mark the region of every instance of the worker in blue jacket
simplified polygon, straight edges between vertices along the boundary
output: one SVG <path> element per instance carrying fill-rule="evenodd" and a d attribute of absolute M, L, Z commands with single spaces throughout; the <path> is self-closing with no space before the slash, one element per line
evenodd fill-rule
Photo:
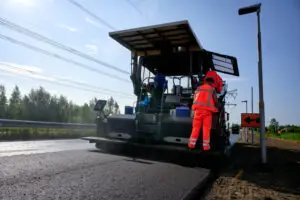
<path fill-rule="evenodd" d="M 167 87 L 166 82 L 167 82 L 165 76 L 161 73 L 156 73 L 154 79 L 154 87 L 157 88 L 166 89 L 166 85 Z"/>
<path fill-rule="evenodd" d="M 154 81 L 154 88 L 152 94 L 154 98 L 154 102 L 156 105 L 160 105 L 162 96 L 166 88 L 167 90 L 167 81 L 165 75 L 164 75 L 161 73 L 157 72 L 157 70 L 155 70 L 154 73 L 155 74 Z"/>

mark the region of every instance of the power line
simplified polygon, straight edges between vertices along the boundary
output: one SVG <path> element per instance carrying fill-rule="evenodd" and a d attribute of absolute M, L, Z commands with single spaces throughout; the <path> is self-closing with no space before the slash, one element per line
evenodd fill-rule
<path fill-rule="evenodd" d="M 237 89 L 232 90 L 228 91 L 227 92 L 227 93 L 225 97 L 225 99 L 227 103 L 226 102 L 225 107 L 226 105 L 228 110 L 230 107 L 231 106 L 235 107 L 238 105 L 230 102 L 231 97 L 234 101 L 236 99 L 237 95 Z"/>
<path fill-rule="evenodd" d="M 115 28 L 104 20 L 102 19 L 101 18 L 90 11 L 77 2 L 73 0 L 66 0 L 68 1 L 75 6 L 84 12 L 96 19 L 106 26 L 110 29 L 112 30 L 116 30 Z"/>
<path fill-rule="evenodd" d="M 143 14 L 141 10 L 130 0 L 127 0 L 127 2 L 139 13 L 142 17 L 143 15 Z"/>
<path fill-rule="evenodd" d="M 97 72 L 97 73 L 105 75 L 115 79 L 120 80 L 125 82 L 129 82 L 128 80 L 105 72 L 103 72 L 94 68 L 92 68 L 86 65 L 72 60 L 73 59 L 66 58 L 57 54 L 50 52 L 40 48 L 34 46 L 27 43 L 22 42 L 13 38 L 0 34 L 0 39 L 6 40 L 12 43 L 25 47 L 34 51 L 39 52 L 46 55 L 62 60 L 66 62 L 71 63 L 78 66 L 82 67 L 91 71 Z"/>
<path fill-rule="evenodd" d="M 109 92 L 121 94 L 127 96 L 132 96 L 132 94 L 125 93 L 113 90 L 112 90 L 105 88 L 92 85 L 91 85 L 84 83 L 72 80 L 65 79 L 58 77 L 49 77 L 47 74 L 47 76 L 44 74 L 35 72 L 28 69 L 25 69 L 19 68 L 11 64 L 5 63 L 0 63 L 0 65 L 1 65 L 13 68 L 19 71 L 21 70 L 22 71 L 28 72 L 32 74 L 41 75 L 45 76 L 45 77 L 54 79 L 59 80 L 65 82 L 67 82 L 81 86 L 85 86 L 86 87 L 98 89 Z"/>
<path fill-rule="evenodd" d="M 9 28 L 25 34 L 30 37 L 49 44 L 55 47 L 63 50 L 68 51 L 68 52 L 86 59 L 92 61 L 105 67 L 111 69 L 113 69 L 121 73 L 129 75 L 130 73 L 117 67 L 103 61 L 97 59 L 93 57 L 83 53 L 75 49 L 62 44 L 44 36 L 35 32 L 29 30 L 16 24 L 9 21 L 1 17 L 0 18 L 0 24 Z"/>
<path fill-rule="evenodd" d="M 77 82 L 69 81 L 70 83 L 74 82 L 73 83 L 80 85 L 79 86 L 75 86 L 71 84 L 59 82 L 49 80 L 45 79 L 42 79 L 34 77 L 28 77 L 22 76 L 23 78 L 34 79 L 38 79 L 42 81 L 51 83 L 65 86 L 82 90 L 89 91 L 95 93 L 95 92 L 98 93 L 110 95 L 116 95 L 121 97 L 124 98 L 134 99 L 134 97 L 130 97 L 129 94 L 122 93 L 106 89 L 102 88 L 99 90 L 98 91 L 96 86 L 95 89 L 90 88 L 90 87 L 94 87 L 86 84 L 79 83 Z M 40 75 L 39 73 L 36 73 L 29 70 L 23 69 L 18 68 L 12 65 L 4 63 L 1 63 L 1 65 L 2 65 L 14 68 L 18 71 L 22 71 L 31 72 L 29 73 Z M 11 74 L 15 75 L 13 72 L 5 70 L 7 72 Z M 58 78 L 51 77 L 47 76 L 47 78 L 58 79 Z M 107 91 L 102 91 L 105 90 Z M 62 78 L 61 80 L 63 80 Z M 89 88 L 86 88 L 87 87 Z"/>
<path fill-rule="evenodd" d="M 99 94 L 98 93 L 109 95 L 112 95 L 111 93 L 101 91 L 93 89 L 80 87 L 64 83 L 50 81 L 50 80 L 43 79 L 39 79 L 42 81 L 47 82 L 54 84 L 65 86 L 69 87 L 75 89 L 73 88 L 77 89 L 91 92 Z M 116 94 L 112 94 L 114 95 L 121 96 L 123 98 L 125 98 L 134 99 L 134 98 L 121 95 Z M 33 79 L 35 78 L 29 77 L 22 77 L 24 78 Z M 8 72 L 8 73 L 13 74 L 12 72 Z"/>
<path fill-rule="evenodd" d="M 233 98 L 235 100 L 237 96 L 237 89 L 233 89 L 235 90 L 227 91 L 226 98 L 226 99 L 228 102 L 230 98 Z"/>

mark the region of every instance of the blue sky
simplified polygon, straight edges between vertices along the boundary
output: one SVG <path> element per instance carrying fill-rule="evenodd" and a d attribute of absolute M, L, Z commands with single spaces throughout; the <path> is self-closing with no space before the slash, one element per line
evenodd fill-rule
<path fill-rule="evenodd" d="M 113 28 L 118 30 L 188 19 L 200 42 L 206 49 L 220 53 L 235 56 L 238 60 L 240 75 L 238 79 L 226 76 L 228 80 L 229 88 L 238 90 L 238 97 L 231 103 L 238 103 L 236 107 L 228 109 L 231 115 L 231 122 L 240 123 L 240 113 L 245 111 L 245 105 L 240 102 L 248 99 L 248 110 L 251 111 L 251 86 L 254 86 L 254 112 L 258 112 L 258 102 L 257 37 L 256 17 L 254 14 L 242 16 L 238 16 L 238 8 L 259 2 L 251 0 L 229 0 L 225 1 L 211 0 L 131 0 L 134 7 L 126 0 L 75 0 L 107 22 Z M 266 122 L 274 117 L 282 124 L 300 124 L 300 108 L 298 104 L 300 97 L 300 4 L 298 0 L 263 0 L 262 5 L 261 19 L 264 84 L 264 91 L 266 114 Z M 130 71 L 130 52 L 108 36 L 108 32 L 112 30 L 65 0 L 1 0 L 0 17 L 39 33 L 61 43 L 67 45 L 124 70 Z M 107 98 L 111 95 L 100 92 L 94 92 L 76 89 L 55 84 L 62 79 L 69 79 L 129 94 L 133 91 L 131 82 L 127 83 L 98 74 L 68 63 L 30 50 L 1 39 L 0 40 L 1 51 L 0 56 L 0 84 L 5 84 L 9 95 L 15 84 L 19 85 L 22 92 L 26 93 L 33 87 L 43 86 L 53 94 L 63 94 L 78 104 L 82 104 L 94 97 L 101 98 Z M 0 33 L 39 47 L 84 64 L 124 78 L 129 81 L 129 77 L 125 75 L 28 37 L 0 25 Z M 115 96 L 122 108 L 126 105 L 131 105 L 135 99 Z M 6 64 L 22 69 L 9 68 Z M 45 79 L 53 83 L 44 82 Z M 34 71 L 33 75 L 28 70 Z"/>

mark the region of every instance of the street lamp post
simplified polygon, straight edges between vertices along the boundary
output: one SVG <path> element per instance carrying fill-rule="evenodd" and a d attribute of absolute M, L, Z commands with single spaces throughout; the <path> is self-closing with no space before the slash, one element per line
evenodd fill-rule
<path fill-rule="evenodd" d="M 248 128 L 244 128 L 245 133 L 244 134 L 245 139 L 248 143 L 248 136 L 247 138 L 248 134 Z M 249 101 L 245 100 L 240 102 L 245 103 L 246 106 L 246 113 L 248 113 L 248 109 L 247 108 L 248 108 L 247 103 Z"/>
<path fill-rule="evenodd" d="M 253 113 L 253 85 L 251 88 L 251 105 L 252 115 Z M 254 128 L 251 128 L 252 142 L 252 146 L 254 143 Z"/>
<path fill-rule="evenodd" d="M 248 109 L 247 102 L 249 101 L 245 100 L 240 102 L 247 104 L 246 105 L 246 113 L 248 113 L 247 107 Z"/>
<path fill-rule="evenodd" d="M 260 137 L 261 149 L 262 163 L 267 163 L 266 149 L 265 132 L 265 113 L 264 106 L 263 87 L 263 83 L 262 62 L 262 56 L 261 39 L 260 20 L 260 16 L 261 2 L 257 4 L 246 7 L 240 8 L 238 12 L 240 14 L 238 15 L 243 15 L 247 14 L 254 13 L 256 12 L 257 16 L 258 36 L 258 60 L 259 58 L 258 64 L 259 94 L 259 103 L 260 123 Z"/>

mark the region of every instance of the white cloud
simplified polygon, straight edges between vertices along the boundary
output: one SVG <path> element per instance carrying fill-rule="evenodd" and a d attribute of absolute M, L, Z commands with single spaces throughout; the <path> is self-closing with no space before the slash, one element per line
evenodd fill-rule
<path fill-rule="evenodd" d="M 98 47 L 95 45 L 91 44 L 87 44 L 86 43 L 85 48 L 87 48 L 87 49 L 90 54 L 97 55 L 98 51 Z"/>
<path fill-rule="evenodd" d="M 104 27 L 102 26 L 98 23 L 94 21 L 87 17 L 86 16 L 85 21 L 91 24 L 99 27 Z"/>
<path fill-rule="evenodd" d="M 74 28 L 75 27 L 67 26 L 69 25 L 59 23 L 59 24 L 56 25 L 59 27 L 65 29 L 71 32 L 78 32 L 78 29 Z"/>
<path fill-rule="evenodd" d="M 13 63 L 5 62 L 0 62 L 0 69 L 4 71 L 13 75 L 20 75 L 26 77 L 42 80 L 45 80 L 54 82 L 58 81 L 54 78 L 52 78 L 41 74 L 42 70 L 41 68 L 31 66 L 21 65 Z"/>
<path fill-rule="evenodd" d="M 0 70 L 2 70 L 2 73 L 0 74 L 7 76 L 7 75 L 12 76 L 19 76 L 36 79 L 41 80 L 49 81 L 55 83 L 66 83 L 71 82 L 81 84 L 87 84 L 86 82 L 78 80 L 74 81 L 75 80 L 71 77 L 60 77 L 58 76 L 52 77 L 42 73 L 42 69 L 37 67 L 22 65 L 17 64 L 13 63 L 5 62 L 0 62 Z"/>
<path fill-rule="evenodd" d="M 18 68 L 29 72 L 40 73 L 42 72 L 42 69 L 38 67 L 25 65 L 21 65 L 13 63 L 5 62 L 0 62 L 0 66 L 4 66 L 9 67 Z"/>
<path fill-rule="evenodd" d="M 86 17 L 85 20 L 87 22 L 90 24 L 102 29 L 104 29 L 106 31 L 111 30 L 106 27 L 107 26 L 102 25 L 99 23 L 93 20 L 88 17 Z"/>

